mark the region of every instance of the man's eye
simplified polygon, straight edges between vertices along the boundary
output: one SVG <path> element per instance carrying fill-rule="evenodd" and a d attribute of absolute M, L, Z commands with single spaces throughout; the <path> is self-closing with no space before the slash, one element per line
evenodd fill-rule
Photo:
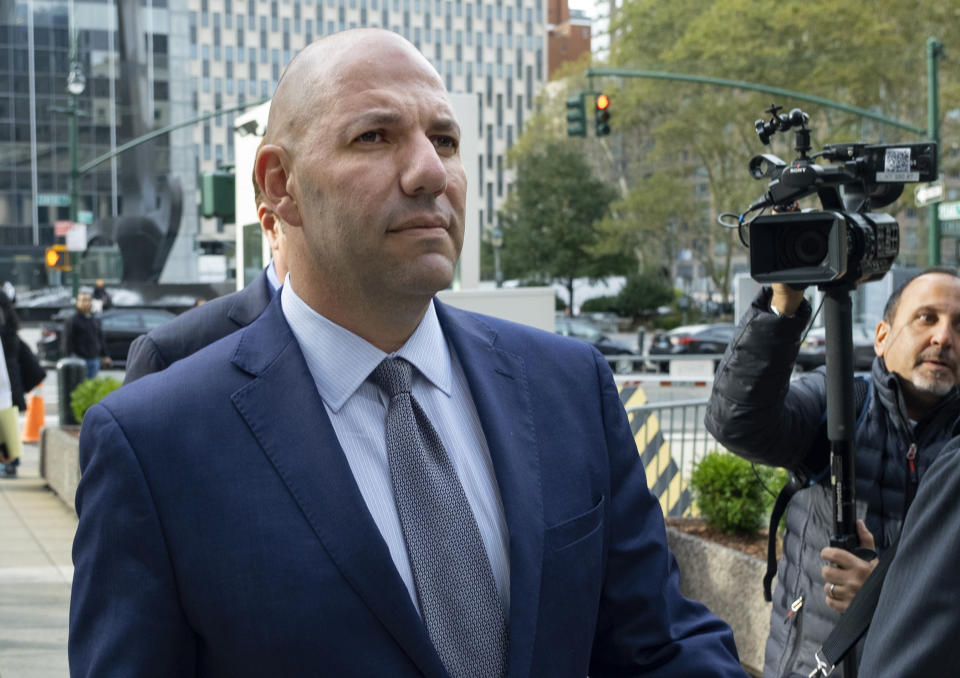
<path fill-rule="evenodd" d="M 459 141 L 454 137 L 446 135 L 437 135 L 433 140 L 436 147 L 449 149 L 453 150 L 457 150 L 459 146 Z"/>
<path fill-rule="evenodd" d="M 382 136 L 381 132 L 377 131 L 367 131 L 357 137 L 355 140 L 364 143 L 375 143 L 382 140 Z"/>

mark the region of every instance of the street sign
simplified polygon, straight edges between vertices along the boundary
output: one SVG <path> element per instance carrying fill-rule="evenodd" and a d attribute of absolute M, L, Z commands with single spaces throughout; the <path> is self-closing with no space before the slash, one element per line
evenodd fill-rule
<path fill-rule="evenodd" d="M 37 206 L 44 206 L 65 207 L 70 205 L 70 196 L 66 194 L 38 193 L 37 196 Z"/>
<path fill-rule="evenodd" d="M 78 221 L 87 224 L 92 224 L 93 222 L 94 216 L 92 211 L 82 210 L 78 210 L 77 217 Z"/>
<path fill-rule="evenodd" d="M 942 201 L 944 196 L 944 185 L 942 179 L 937 181 L 915 186 L 915 201 L 918 206 L 923 206 Z"/>
<path fill-rule="evenodd" d="M 941 203 L 938 207 L 938 216 L 941 221 L 960 220 L 960 201 L 953 201 L 955 202 Z"/>
<path fill-rule="evenodd" d="M 74 223 L 65 236 L 66 246 L 69 251 L 77 251 L 82 252 L 87 249 L 87 225 L 83 223 Z"/>
<path fill-rule="evenodd" d="M 54 235 L 57 237 L 65 237 L 69 231 L 73 226 L 73 222 L 68 220 L 59 220 L 54 222 Z"/>

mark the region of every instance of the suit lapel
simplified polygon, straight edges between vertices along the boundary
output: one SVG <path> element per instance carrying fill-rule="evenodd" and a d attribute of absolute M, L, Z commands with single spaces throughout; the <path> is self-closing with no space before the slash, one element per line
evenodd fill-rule
<path fill-rule="evenodd" d="M 535 436 L 529 388 L 522 358 L 496 347 L 496 335 L 474 317 L 435 301 L 438 317 L 459 358 L 469 384 L 491 455 L 509 532 L 510 556 L 510 639 L 509 676 L 529 676 L 537 624 L 544 533 L 539 450 Z"/>
<path fill-rule="evenodd" d="M 425 628 L 390 557 L 388 549 L 363 500 L 298 345 L 282 315 L 278 296 L 261 317 L 244 331 L 233 359 L 234 364 L 256 377 L 233 395 L 232 400 L 332 560 L 346 580 L 426 676 L 446 676 Z"/>
<path fill-rule="evenodd" d="M 264 310 L 269 304 L 272 298 L 268 276 L 265 269 L 259 276 L 237 293 L 229 310 L 227 316 L 240 327 L 245 327 L 254 321 Z"/>

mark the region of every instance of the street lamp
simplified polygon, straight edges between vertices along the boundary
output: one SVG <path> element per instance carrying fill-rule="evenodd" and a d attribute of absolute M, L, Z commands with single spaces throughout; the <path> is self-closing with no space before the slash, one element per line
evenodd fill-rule
<path fill-rule="evenodd" d="M 78 217 L 79 187 L 78 152 L 78 117 L 80 113 L 77 106 L 77 98 L 84 92 L 86 81 L 82 67 L 76 55 L 76 41 L 73 39 L 71 47 L 72 55 L 71 68 L 66 81 L 66 86 L 69 97 L 69 105 L 66 113 L 70 116 L 69 139 L 70 177 L 70 221 L 75 223 Z"/>
<path fill-rule="evenodd" d="M 501 265 L 500 252 L 503 242 L 503 232 L 499 227 L 495 227 L 491 233 L 491 244 L 493 248 L 494 256 L 495 279 L 497 288 L 501 288 L 503 283 L 503 273 Z"/>
<path fill-rule="evenodd" d="M 70 47 L 70 71 L 66 80 L 66 90 L 68 94 L 68 104 L 67 108 L 54 106 L 49 109 L 53 112 L 62 113 L 70 117 L 69 126 L 68 145 L 70 165 L 69 186 L 69 218 L 72 225 L 78 221 L 79 201 L 79 182 L 80 174 L 78 164 L 78 117 L 86 114 L 78 109 L 77 98 L 85 91 L 86 79 L 78 55 L 76 34 L 72 33 Z M 75 266 L 72 271 L 72 291 L 75 299 L 78 291 L 78 273 Z"/>

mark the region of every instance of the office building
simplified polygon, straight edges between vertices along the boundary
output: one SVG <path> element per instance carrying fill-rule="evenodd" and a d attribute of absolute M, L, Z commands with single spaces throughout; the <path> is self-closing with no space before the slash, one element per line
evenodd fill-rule
<path fill-rule="evenodd" d="M 78 97 L 78 168 L 145 132 L 222 109 L 251 105 L 270 97 L 283 68 L 303 46 L 324 35 L 356 26 L 387 27 L 412 41 L 434 65 L 450 91 L 475 96 L 477 104 L 476 130 L 480 144 L 476 170 L 477 216 L 481 229 L 491 230 L 512 178 L 505 165 L 505 154 L 520 135 L 548 72 L 546 16 L 540 0 L 134 0 L 117 5 L 117 0 L 0 0 L 0 248 L 53 243 L 56 223 L 70 219 L 70 103 L 65 83 L 71 68 L 71 36 L 76 35 L 76 56 L 86 81 Z M 200 216 L 198 186 L 201 174 L 234 165 L 233 112 L 207 119 L 158 137 L 149 147 L 124 153 L 82 173 L 78 187 L 78 221 L 91 221 L 90 233 L 98 233 L 97 223 L 137 210 L 163 212 L 163 201 L 173 192 L 166 177 L 174 177 L 182 190 L 183 214 L 178 233 L 160 279 L 166 283 L 197 280 L 197 255 L 229 250 L 234 230 L 220 220 Z M 124 186 L 144 183 L 132 205 Z M 239 181 L 247 181 L 249 168 L 237 168 Z"/>

